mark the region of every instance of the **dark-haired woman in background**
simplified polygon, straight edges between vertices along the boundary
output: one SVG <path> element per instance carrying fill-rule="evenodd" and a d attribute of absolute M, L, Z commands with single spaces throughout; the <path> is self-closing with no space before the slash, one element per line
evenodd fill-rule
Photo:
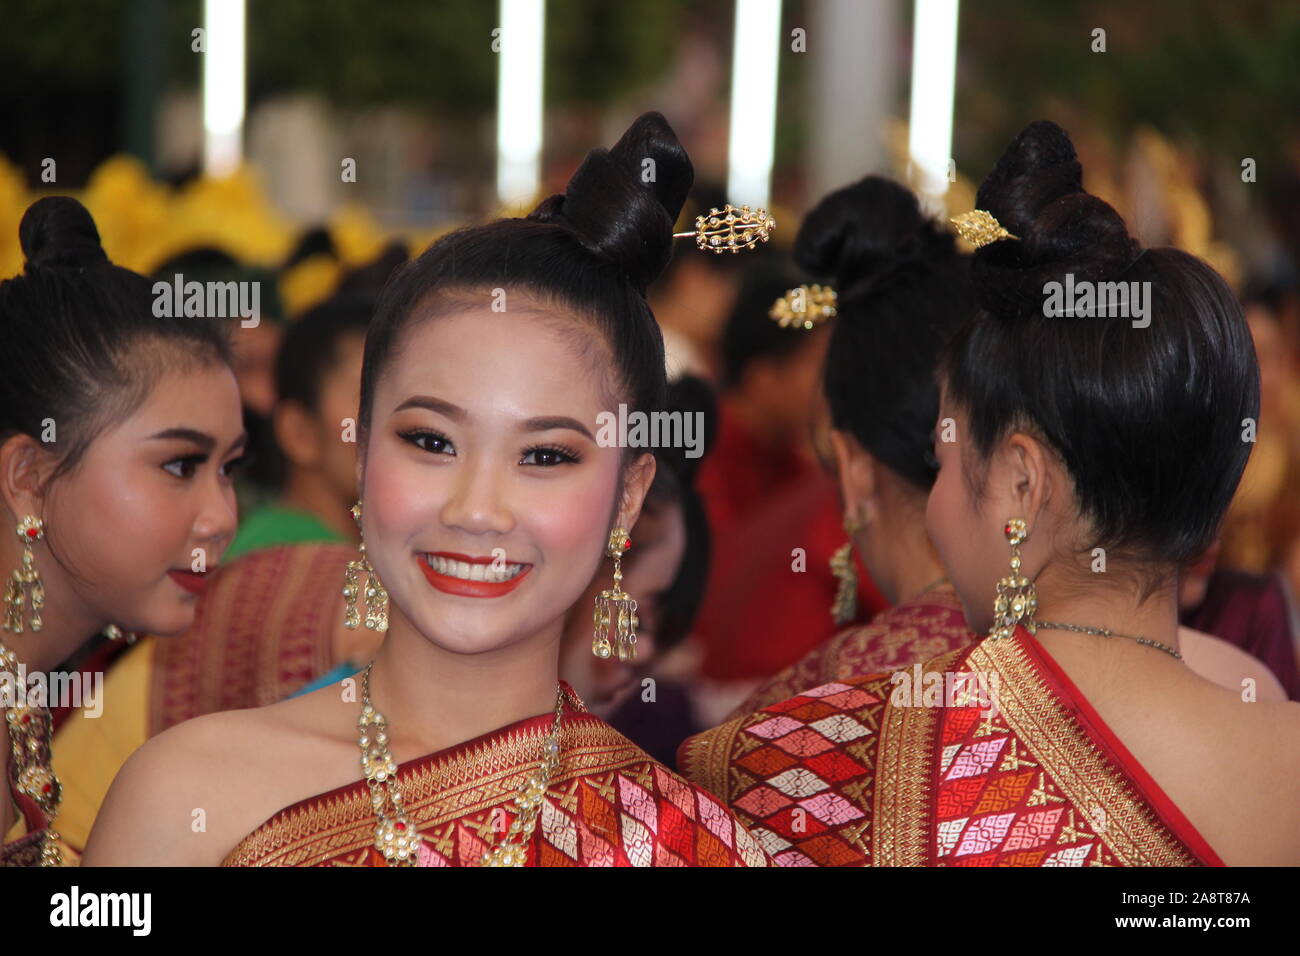
<path fill-rule="evenodd" d="M 831 614 L 838 583 L 829 563 L 845 539 L 834 482 L 819 468 L 808 430 L 818 402 L 821 371 L 832 335 L 829 322 L 781 325 L 768 317 L 774 301 L 799 282 L 797 271 L 782 258 L 769 258 L 750 267 L 723 336 L 725 365 L 720 434 L 716 451 L 701 468 L 700 482 L 718 558 L 712 566 L 695 636 L 703 651 L 700 672 L 710 682 L 701 686 L 697 701 L 708 709 L 722 702 L 725 709 L 711 714 L 714 723 L 760 680 L 771 676 L 835 633 L 839 626 Z M 888 605 L 866 573 L 856 572 L 856 609 L 864 621 Z M 802 548 L 808 565 L 803 573 L 791 574 L 791 550 Z"/>
<path fill-rule="evenodd" d="M 932 454 L 932 433 L 939 403 L 934 373 L 943 344 L 973 310 L 967 263 L 950 231 L 923 214 L 912 192 L 885 178 L 871 176 L 827 196 L 806 217 L 795 243 L 796 260 L 809 275 L 828 279 L 838 298 L 823 375 L 827 434 L 844 509 L 843 522 L 867 571 L 890 605 L 865 624 L 842 631 L 760 686 L 732 715 L 742 715 L 833 679 L 890 671 L 970 643 L 973 638 L 924 528 L 926 499 L 938 470 Z M 785 554 L 803 541 L 785 542 Z"/>
<path fill-rule="evenodd" d="M 643 294 L 671 255 L 672 227 L 693 177 L 690 161 L 661 115 L 641 116 L 612 150 L 593 150 L 566 188 L 528 216 L 460 230 L 436 242 L 388 283 L 367 336 L 358 427 L 363 555 L 347 587 L 357 615 L 387 634 L 381 649 L 350 690 L 330 687 L 268 707 L 202 716 L 155 737 L 126 764 L 110 792 L 87 849 L 86 862 L 257 865 L 765 865 L 762 849 L 715 798 L 672 773 L 585 709 L 571 689 L 556 679 L 564 617 L 591 581 L 607 548 L 618 550 L 635 524 L 655 469 L 653 454 L 597 441 L 601 412 L 661 410 L 666 390 L 662 339 Z M 195 807 L 204 807 L 206 831 L 190 829 Z M 645 159 L 655 162 L 656 182 L 641 180 Z"/>
<path fill-rule="evenodd" d="M 829 681 L 895 671 L 978 640 L 967 627 L 956 592 L 946 578 L 925 528 L 925 505 L 939 468 L 933 452 L 939 393 L 934 377 L 943 345 L 975 308 L 966 257 L 957 253 L 952 233 L 921 213 L 917 200 L 907 189 L 875 176 L 827 196 L 806 218 L 796 242 L 796 255 L 806 271 L 819 277 L 830 276 L 840 293 L 824 374 L 825 434 L 818 442 L 830 446 L 829 470 L 838 477 L 845 523 L 870 575 L 893 605 L 861 625 L 844 629 L 759 686 L 730 716 L 740 716 Z M 1183 653 L 1191 669 L 1227 687 L 1240 688 L 1243 676 L 1256 681 L 1260 699 L 1282 699 L 1285 695 L 1264 663 L 1208 634 L 1182 629 Z M 768 589 L 783 598 L 792 587 L 773 581 Z M 787 581 L 791 575 L 788 560 L 782 567 Z M 785 554 L 800 541 L 785 541 Z"/>
<path fill-rule="evenodd" d="M 0 810 L 0 864 L 23 865 L 69 863 L 73 855 L 47 827 L 59 808 L 61 787 L 51 768 L 49 703 L 16 696 L 28 686 L 23 676 L 52 671 L 100 632 L 176 635 L 190 626 L 205 572 L 214 570 L 236 527 L 236 506 L 231 473 L 243 444 L 238 390 L 230 365 L 230 346 L 222 329 L 206 318 L 157 318 L 150 280 L 108 262 L 89 212 L 72 198 L 50 197 L 36 202 L 23 217 L 19 233 L 27 263 L 23 274 L 0 283 L 0 523 L 18 533 L 0 535 L 0 567 L 10 580 L 5 594 L 0 669 L 6 679 L 5 720 L 0 732 L 9 788 Z"/>
<path fill-rule="evenodd" d="M 956 442 L 935 441 L 940 471 L 928 503 L 927 525 L 973 627 L 991 632 L 981 643 L 931 659 L 912 675 L 872 676 L 824 685 L 719 727 L 690 747 L 689 776 L 724 793 L 780 862 L 891 865 L 1094 865 L 1296 864 L 1300 855 L 1300 704 L 1259 702 L 1200 678 L 1180 660 L 1177 614 L 1178 568 L 1202 554 L 1216 532 L 1250 453 L 1241 422 L 1258 414 L 1258 373 L 1247 327 L 1228 288 L 1206 264 L 1174 249 L 1139 249 L 1115 211 L 1083 190 L 1075 151 L 1059 126 L 1037 122 L 1021 133 L 980 189 L 977 207 L 987 213 L 972 274 L 981 312 L 950 341 L 942 367 L 939 425 L 953 424 Z M 1123 315 L 1044 315 L 1051 282 L 1144 282 L 1146 318 Z M 745 782 L 727 780 L 733 763 L 752 769 Z"/>

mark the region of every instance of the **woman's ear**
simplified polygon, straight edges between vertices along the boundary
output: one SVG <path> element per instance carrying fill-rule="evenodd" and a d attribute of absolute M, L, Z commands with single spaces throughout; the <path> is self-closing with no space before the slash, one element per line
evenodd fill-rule
<path fill-rule="evenodd" d="M 845 510 L 863 522 L 869 522 L 874 518 L 876 477 L 871 457 L 851 434 L 832 428 L 828 433 L 835 460 L 835 473 Z"/>
<path fill-rule="evenodd" d="M 631 530 L 638 519 L 647 493 L 654 479 L 659 464 L 653 453 L 643 453 L 629 465 L 623 483 L 623 494 L 618 511 L 618 522 L 616 526 Z"/>
<path fill-rule="evenodd" d="M 1006 517 L 1023 517 L 1026 521 L 1031 537 L 1046 517 L 1053 498 L 1054 488 L 1052 461 L 1046 446 L 1034 437 L 1021 432 L 1015 432 L 1007 438 L 1003 448 L 1001 475 L 997 478 L 1004 492 L 1009 512 Z"/>
<path fill-rule="evenodd" d="M 23 432 L 12 436 L 0 444 L 0 496 L 13 515 L 20 518 L 27 514 L 39 514 L 46 489 L 46 484 L 57 463 L 56 457 L 30 436 Z"/>

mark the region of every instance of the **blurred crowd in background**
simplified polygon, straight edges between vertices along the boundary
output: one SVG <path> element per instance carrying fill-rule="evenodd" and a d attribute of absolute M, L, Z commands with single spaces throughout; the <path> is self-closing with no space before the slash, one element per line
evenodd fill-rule
<path fill-rule="evenodd" d="M 268 545 L 308 540 L 356 543 L 354 445 L 340 440 L 340 423 L 354 415 L 367 318 L 387 277 L 438 235 L 463 223 L 523 209 L 503 207 L 492 191 L 495 65 L 489 47 L 495 4 L 250 2 L 245 163 L 221 179 L 202 173 L 197 69 L 188 42 L 201 5 L 98 1 L 77 5 L 77 23 L 60 30 L 63 5 L 35 1 L 6 5 L 0 49 L 7 71 L 0 128 L 0 275 L 21 271 L 16 224 L 40 195 L 74 194 L 90 208 L 112 260 L 153 277 L 261 282 L 260 323 L 234 331 L 238 376 L 254 457 L 240 489 L 241 531 L 224 561 Z M 1300 92 L 1300 10 L 1287 4 L 1180 2 L 1023 5 L 998 0 L 961 6 L 949 212 L 966 211 L 996 152 L 1027 120 L 1045 115 L 1069 128 L 1089 176 L 1086 186 L 1118 207 L 1145 245 L 1171 244 L 1209 260 L 1240 294 L 1260 356 L 1263 400 L 1255 450 L 1219 542 L 1183 582 L 1185 619 L 1196 626 L 1289 628 L 1294 638 L 1300 579 Z M 767 316 L 774 299 L 803 280 L 787 254 L 799 217 L 827 191 L 872 171 L 908 180 L 905 143 L 910 4 L 871 3 L 876 32 L 862 52 L 886 72 L 862 102 L 829 101 L 817 57 L 838 3 L 793 0 L 782 7 L 784 29 L 808 28 L 807 51 L 782 56 L 770 205 L 778 231 L 761 256 L 679 255 L 648 296 L 664 332 L 677 407 L 708 413 L 707 455 L 698 465 L 675 461 L 683 532 L 632 533 L 642 545 L 664 539 L 657 590 L 639 595 L 646 638 L 637 668 L 573 657 L 568 679 L 656 756 L 669 761 L 680 738 L 719 719 L 753 687 L 838 630 L 830 610 L 837 584 L 828 559 L 846 541 L 820 424 L 819 371 L 829 329 L 781 328 Z M 731 5 L 665 0 L 552 0 L 548 5 L 542 197 L 561 188 L 589 147 L 610 141 L 642 109 L 661 109 L 688 148 L 699 175 L 681 228 L 712 207 L 750 199 L 726 194 Z M 679 726 L 637 730 L 636 688 L 647 673 L 681 699 Z M 861 568 L 857 615 L 864 621 L 886 605 Z M 807 574 L 793 581 L 789 565 L 793 548 L 806 549 Z M 1107 30 L 1107 51 L 1092 52 L 1089 37 L 1098 26 Z M 356 159 L 355 183 L 339 178 L 341 158 Z M 634 566 L 658 560 L 648 546 L 628 559 Z M 866 132 L 846 146 L 843 130 Z"/>

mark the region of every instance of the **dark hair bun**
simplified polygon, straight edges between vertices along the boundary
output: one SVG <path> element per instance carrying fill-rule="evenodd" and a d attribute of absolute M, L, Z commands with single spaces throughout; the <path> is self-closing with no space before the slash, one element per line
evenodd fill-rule
<path fill-rule="evenodd" d="M 1130 235 L 1122 218 L 1110 205 L 1082 189 L 1082 168 L 1066 131 L 1050 121 L 1036 121 L 1025 128 L 1010 145 L 979 189 L 975 207 L 990 212 L 1017 240 L 1000 241 L 981 248 L 975 256 L 972 272 L 979 304 L 1002 318 L 1042 315 L 1043 286 L 1070 273 L 1078 280 L 1096 282 L 1117 280 L 1137 258 L 1142 249 Z"/>
<path fill-rule="evenodd" d="M 922 211 L 915 195 L 903 186 L 879 176 L 870 176 L 826 196 L 806 217 L 795 240 L 794 255 L 799 266 L 812 275 L 832 277 L 840 300 L 870 293 L 883 277 L 933 256 L 954 250 L 953 236 Z"/>
<path fill-rule="evenodd" d="M 99 233 L 89 212 L 80 202 L 70 197 L 59 196 L 42 198 L 30 206 L 22 218 L 19 229 L 21 247 L 26 259 L 26 269 L 49 267 L 75 268 L 108 263 L 108 259 L 101 245 Z"/>
<path fill-rule="evenodd" d="M 660 113 L 648 111 L 637 119 L 613 148 L 592 150 L 569 182 L 564 193 L 545 200 L 528 218 L 561 225 L 571 230 L 586 249 L 618 267 L 636 288 L 643 291 L 664 269 L 672 256 L 672 230 L 694 179 L 693 165 L 670 126 Z"/>

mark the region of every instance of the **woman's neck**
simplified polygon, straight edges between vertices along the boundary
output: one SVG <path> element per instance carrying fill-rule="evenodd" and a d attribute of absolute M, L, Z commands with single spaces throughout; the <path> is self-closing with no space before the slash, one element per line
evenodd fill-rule
<path fill-rule="evenodd" d="M 924 529 L 924 515 L 921 511 L 910 520 L 884 523 L 880 528 L 866 528 L 856 536 L 855 542 L 860 554 L 873 556 L 870 561 L 863 561 L 870 568 L 880 564 L 879 572 L 873 572 L 873 582 L 891 604 L 900 604 L 914 599 L 945 576 L 945 572 Z"/>
<path fill-rule="evenodd" d="M 1040 627 L 1035 636 L 1071 676 L 1081 673 L 1111 672 L 1117 669 L 1132 674 L 1154 668 L 1163 669 L 1180 662 L 1162 650 L 1140 644 L 1130 638 L 1140 637 L 1163 644 L 1175 650 L 1179 647 L 1176 579 L 1164 585 L 1143 599 L 1134 586 L 1122 584 L 1126 578 L 1115 576 L 1116 584 L 1106 584 L 1104 574 L 1096 574 L 1097 581 L 1080 583 L 1077 570 L 1068 571 L 1049 564 L 1035 580 L 1038 603 L 1035 621 L 1114 631 L 1116 637 L 1108 637 Z"/>
<path fill-rule="evenodd" d="M 544 633 L 501 649 L 478 654 L 460 654 L 445 650 L 426 638 L 394 606 L 390 606 L 390 628 L 374 662 L 370 686 L 372 703 L 385 717 L 395 746 L 413 752 L 406 758 L 436 752 L 533 716 L 553 711 L 556 701 L 559 643 L 562 633 L 562 620 Z"/>

